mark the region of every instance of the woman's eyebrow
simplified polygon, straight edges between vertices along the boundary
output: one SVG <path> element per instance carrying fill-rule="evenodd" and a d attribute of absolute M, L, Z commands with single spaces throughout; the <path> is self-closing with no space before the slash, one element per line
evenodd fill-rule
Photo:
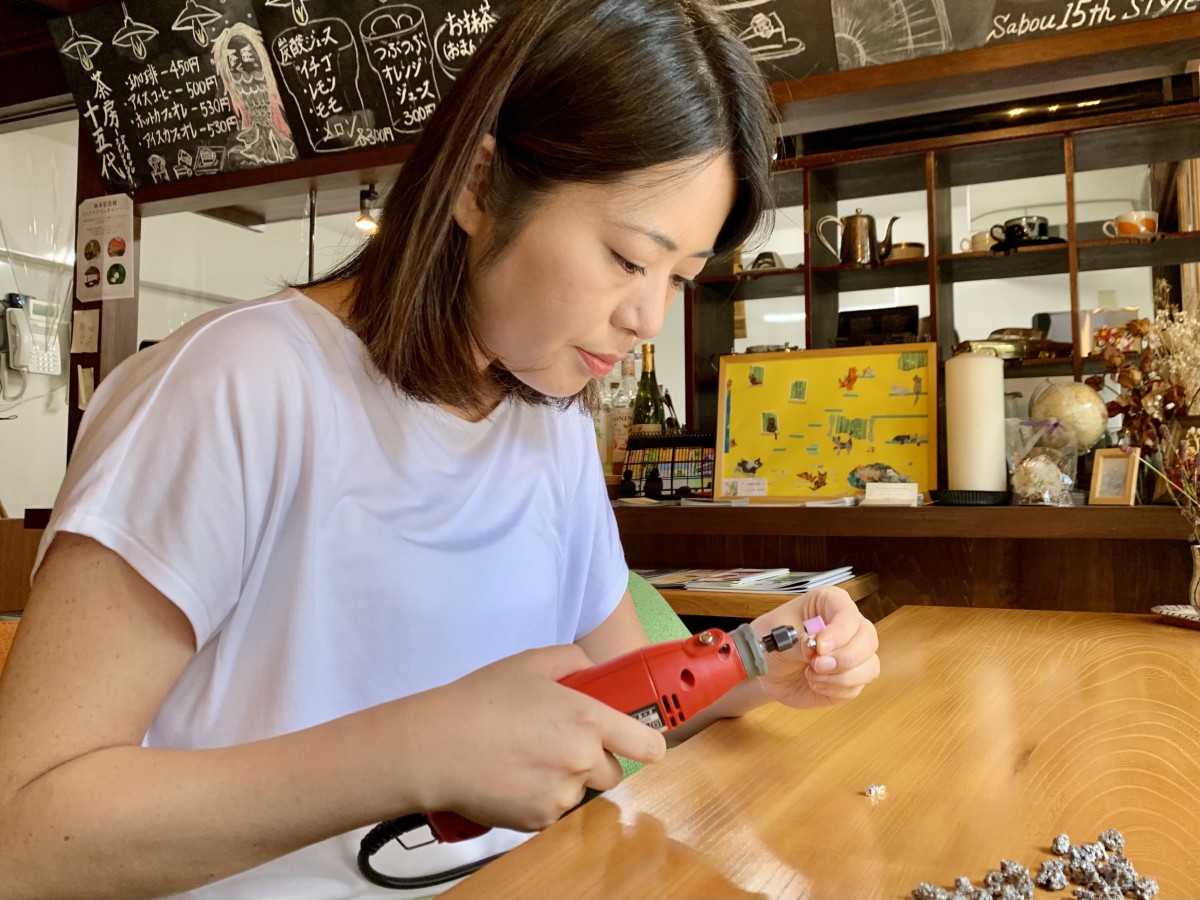
<path fill-rule="evenodd" d="M 630 223 L 618 222 L 619 227 L 647 236 L 669 252 L 678 252 L 678 245 L 672 239 L 653 229 Z M 715 255 L 713 250 L 707 249 L 690 255 L 693 257 L 707 259 Z"/>

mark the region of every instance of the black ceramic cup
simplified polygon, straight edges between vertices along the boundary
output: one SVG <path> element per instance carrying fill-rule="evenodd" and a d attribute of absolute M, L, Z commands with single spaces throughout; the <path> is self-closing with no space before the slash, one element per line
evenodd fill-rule
<path fill-rule="evenodd" d="M 990 233 L 995 240 L 1001 242 L 1014 243 L 1035 240 L 1043 240 L 1049 237 L 1049 231 L 1048 218 L 1041 216 L 1028 215 L 1006 220 L 1003 226 L 999 224 L 992 226 Z"/>

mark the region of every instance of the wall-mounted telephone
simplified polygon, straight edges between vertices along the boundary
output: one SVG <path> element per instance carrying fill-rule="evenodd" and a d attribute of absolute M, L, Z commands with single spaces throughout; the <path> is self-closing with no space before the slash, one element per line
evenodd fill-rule
<path fill-rule="evenodd" d="M 62 362 L 58 337 L 49 333 L 49 316 L 36 316 L 30 307 L 38 301 L 20 294 L 8 294 L 2 308 L 5 320 L 4 324 L 9 368 L 31 373 L 55 376 L 61 374 Z"/>

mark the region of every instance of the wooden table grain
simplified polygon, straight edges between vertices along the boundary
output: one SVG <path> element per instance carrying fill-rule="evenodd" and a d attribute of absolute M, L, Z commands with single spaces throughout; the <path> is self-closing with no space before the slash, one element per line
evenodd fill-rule
<path fill-rule="evenodd" d="M 1074 842 L 1091 841 L 1107 827 L 1124 832 L 1127 854 L 1140 873 L 1157 878 L 1164 898 L 1200 898 L 1200 633 L 1159 623 L 1151 616 L 907 606 L 880 622 L 882 676 L 856 701 L 836 709 L 802 712 L 771 705 L 738 720 L 721 722 L 445 893 L 446 898 L 904 898 L 921 881 L 952 887 L 955 876 L 968 875 L 976 884 L 1003 859 L 1014 859 L 1035 870 L 1056 834 L 1066 831 Z M 863 793 L 869 783 L 885 784 L 887 797 L 875 802 Z"/>

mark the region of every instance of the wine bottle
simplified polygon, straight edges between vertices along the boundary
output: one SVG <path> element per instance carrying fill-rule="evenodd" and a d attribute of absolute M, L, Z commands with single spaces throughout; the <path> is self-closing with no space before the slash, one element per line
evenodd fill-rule
<path fill-rule="evenodd" d="M 621 362 L 621 380 L 618 388 L 614 394 L 610 414 L 610 428 L 612 444 L 612 473 L 616 475 L 623 474 L 627 443 L 630 428 L 632 424 L 634 402 L 636 395 L 637 385 L 634 354 L 631 350 Z"/>
<path fill-rule="evenodd" d="M 654 345 L 650 343 L 642 344 L 643 362 L 642 372 L 634 404 L 633 420 L 630 430 L 631 434 L 657 435 L 663 433 L 664 417 L 662 400 L 655 373 L 654 358 Z"/>

